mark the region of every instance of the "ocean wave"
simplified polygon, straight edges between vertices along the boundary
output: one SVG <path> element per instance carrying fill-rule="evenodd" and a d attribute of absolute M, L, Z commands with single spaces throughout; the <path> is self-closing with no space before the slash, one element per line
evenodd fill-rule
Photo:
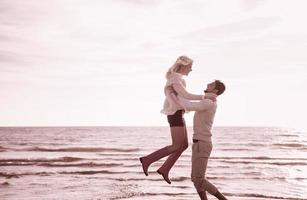
<path fill-rule="evenodd" d="M 160 177 L 152 178 L 145 178 L 147 179 L 141 178 L 107 178 L 110 180 L 115 180 L 121 182 L 134 181 L 132 182 L 141 181 L 152 181 L 156 182 L 161 181 L 165 181 L 161 178 L 163 177 L 158 176 Z M 171 181 L 176 182 L 181 182 L 186 180 L 190 180 L 190 178 L 188 177 L 180 177 L 178 178 L 171 178 Z M 178 186 L 173 186 L 176 187 L 180 187 Z"/>
<path fill-rule="evenodd" d="M 190 177 L 177 177 L 170 179 L 175 182 L 180 182 L 188 180 L 190 180 Z"/>
<path fill-rule="evenodd" d="M 279 134 L 278 136 L 287 137 L 287 138 L 290 137 L 299 137 L 299 135 L 283 134 Z"/>
<path fill-rule="evenodd" d="M 209 180 L 234 180 L 232 179 L 241 180 L 263 180 L 264 178 L 251 173 L 242 173 L 241 176 L 229 176 L 229 174 L 219 174 L 222 176 L 207 176 L 205 177 Z M 146 179 L 142 178 L 108 178 L 106 179 L 115 181 L 124 182 L 130 182 L 128 181 L 134 182 L 143 181 L 158 182 L 164 180 L 160 177 L 146 177 Z M 281 177 L 266 177 L 267 179 L 274 180 L 286 181 L 291 180 L 298 180 L 303 181 L 307 180 L 307 176 L 306 178 L 299 177 L 295 178 L 288 178 L 280 176 Z M 172 183 L 173 182 L 178 182 L 191 181 L 191 178 L 189 177 L 175 177 L 171 178 Z M 255 176 L 250 176 L 253 175 Z"/>
<path fill-rule="evenodd" d="M 137 158 L 128 157 L 124 158 L 118 158 L 112 157 L 114 158 L 101 158 L 100 160 L 115 161 L 130 161 L 135 160 L 139 161 L 139 159 Z M 99 153 L 98 155 L 100 155 Z"/>
<path fill-rule="evenodd" d="M 114 180 L 123 182 L 130 181 L 142 181 L 146 180 L 151 181 L 159 181 L 163 180 L 162 177 L 158 176 L 154 177 L 146 177 L 146 179 L 142 178 L 109 178 L 107 179 Z M 216 179 L 227 180 L 225 179 L 232 180 L 233 178 L 233 176 L 231 177 L 226 176 L 229 174 L 225 174 L 225 176 L 219 176 L 221 177 L 215 176 L 206 176 L 207 179 L 212 180 L 218 180 Z M 191 177 L 185 176 L 187 177 L 180 176 L 182 177 L 172 177 L 171 180 L 173 182 L 178 182 L 191 181 Z M 238 179 L 251 179 L 249 180 L 256 179 L 264 179 L 261 177 L 249 177 L 243 176 L 245 177 L 235 177 Z M 279 179 L 284 179 L 284 177 L 272 177 L 272 179 L 276 179 L 281 178 Z M 149 172 L 149 174 L 156 174 L 156 172 Z M 305 180 L 304 178 L 301 179 Z M 143 174 L 143 173 L 144 172 L 140 173 Z"/>
<path fill-rule="evenodd" d="M 307 164 L 307 162 L 264 162 L 254 161 L 256 162 L 250 161 L 240 161 L 236 160 L 238 161 L 221 160 L 221 162 L 229 163 L 242 164 L 259 164 L 276 165 L 282 165 L 280 166 L 284 165 L 297 166 L 306 166 Z"/>
<path fill-rule="evenodd" d="M 31 172 L 27 173 L 10 173 L 0 172 L 0 177 L 4 177 L 8 179 L 13 178 L 20 178 L 22 176 L 48 176 L 56 174 L 55 172 L 35 172 L 29 173 Z"/>
<path fill-rule="evenodd" d="M 224 151 L 255 151 L 253 149 L 247 148 L 220 148 L 217 150 Z"/>
<path fill-rule="evenodd" d="M 110 163 L 98 163 L 91 162 L 87 163 L 82 163 L 70 164 L 66 164 L 50 163 L 45 163 L 39 164 L 39 166 L 54 167 L 114 167 L 121 166 L 124 164 Z"/>
<path fill-rule="evenodd" d="M 44 145 L 56 146 L 65 145 L 65 144 L 57 142 L 58 143 L 54 142 L 49 142 L 43 141 L 45 142 L 39 142 L 41 143 L 35 142 L 11 142 L 7 145 L 20 146 L 29 146 Z M 7 149 L 11 149 L 14 150 L 16 149 L 7 147 Z"/>
<path fill-rule="evenodd" d="M 159 176 L 156 177 L 158 178 L 145 178 L 147 179 L 141 178 L 115 178 L 115 180 L 120 181 L 141 181 L 145 180 L 154 181 L 159 181 L 164 180 Z M 175 177 L 171 178 L 171 181 L 176 182 L 181 182 L 185 181 L 190 180 L 190 177 Z M 158 174 L 155 172 L 149 172 L 149 174 Z M 137 174 L 143 174 L 143 172 L 139 173 Z"/>
<path fill-rule="evenodd" d="M 83 147 L 79 147 L 61 148 L 49 148 L 36 147 L 27 149 L 25 150 L 29 151 L 33 151 L 50 152 L 109 152 L 136 152 L 140 150 L 137 148 L 124 149 L 122 148 L 99 148 Z"/>
<path fill-rule="evenodd" d="M 259 194 L 247 193 L 237 194 L 239 193 L 225 193 L 224 192 L 225 196 L 238 197 L 253 197 L 257 198 L 272 199 L 278 199 L 295 200 L 307 200 L 304 198 L 288 197 L 272 196 Z M 180 196 L 193 195 L 196 193 L 170 193 L 163 192 L 161 193 L 141 193 L 138 195 L 134 195 L 137 196 Z"/>
<path fill-rule="evenodd" d="M 274 157 L 259 156 L 251 157 L 216 157 L 212 156 L 214 157 L 210 157 L 210 159 L 221 160 L 219 159 L 226 160 L 224 159 L 228 160 L 232 160 L 235 159 L 235 160 L 239 159 L 248 160 L 307 160 L 307 158 L 292 158 Z"/>
<path fill-rule="evenodd" d="M 305 198 L 289 197 L 273 196 L 259 194 L 247 193 L 235 194 L 229 193 L 225 193 L 226 196 L 230 196 L 243 197 L 253 197 L 257 198 L 272 199 L 277 199 L 281 200 L 279 199 L 294 200 L 306 200 Z"/>
<path fill-rule="evenodd" d="M 0 184 L 0 185 L 5 186 L 7 186 L 11 184 L 8 182 L 4 182 Z"/>
<path fill-rule="evenodd" d="M 137 196 L 147 196 L 145 197 L 152 196 L 167 196 L 171 197 L 182 196 L 191 195 L 194 193 L 170 193 L 172 192 L 168 193 L 165 192 L 161 193 L 153 193 L 145 192 L 147 193 L 142 192 L 138 192 L 128 191 L 123 194 L 116 195 L 115 197 L 110 198 L 110 200 L 125 199 Z"/>
<path fill-rule="evenodd" d="M 73 162 L 82 160 L 85 158 L 73 157 L 59 157 L 61 158 L 49 159 L 42 158 L 36 159 L 0 159 L 0 164 L 3 163 L 25 162 L 23 163 L 31 162 L 37 162 L 35 163 L 42 162 Z"/>
<path fill-rule="evenodd" d="M 268 145 L 264 143 L 255 142 L 243 143 L 238 142 L 234 143 L 226 142 L 216 142 L 215 144 L 219 146 L 241 146 L 256 147 L 263 147 Z"/>
<path fill-rule="evenodd" d="M 107 170 L 89 170 L 85 171 L 72 171 L 56 172 L 59 174 L 73 174 L 86 175 L 101 174 L 122 174 L 129 173 L 128 171 L 118 172 Z"/>
<path fill-rule="evenodd" d="M 0 166 L 27 166 L 32 165 L 50 167 L 115 167 L 122 166 L 125 164 L 119 163 L 105 163 L 87 162 L 75 163 L 73 162 L 84 160 L 84 158 L 70 157 L 60 157 L 62 158 L 50 159 L 0 159 Z"/>
<path fill-rule="evenodd" d="M 10 173 L 0 172 L 0 177 L 4 177 L 8 179 L 13 178 L 19 178 L 19 175 L 18 175 L 14 173 Z"/>
<path fill-rule="evenodd" d="M 44 172 L 36 172 L 18 173 L 12 173 L 14 172 L 8 173 L 4 172 L 0 172 L 0 177 L 4 177 L 8 179 L 13 178 L 19 178 L 23 176 L 47 176 L 59 174 L 68 174 L 66 175 L 74 174 L 85 175 L 104 174 L 123 174 L 130 173 L 132 172 L 125 171 L 121 171 L 117 172 L 108 170 L 85 170 L 83 171 L 68 171 L 52 172 L 48 172 L 42 171 Z"/>
<path fill-rule="evenodd" d="M 1 163 L 0 161 L 0 166 L 30 166 L 35 164 L 31 162 L 24 163 L 22 162 L 3 162 Z"/>
<path fill-rule="evenodd" d="M 7 150 L 8 149 L 2 146 L 0 146 L 0 152 L 3 152 Z"/>
<path fill-rule="evenodd" d="M 303 144 L 295 143 L 276 143 L 271 145 L 282 148 L 297 148 L 307 150 L 307 145 Z"/>

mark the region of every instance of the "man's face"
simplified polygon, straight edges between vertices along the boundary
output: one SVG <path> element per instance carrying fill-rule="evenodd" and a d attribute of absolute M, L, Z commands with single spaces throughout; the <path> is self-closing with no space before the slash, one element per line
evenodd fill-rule
<path fill-rule="evenodd" d="M 206 91 L 205 89 L 204 92 L 209 93 L 215 93 L 216 91 L 215 86 L 215 82 L 212 82 L 208 84 L 207 85 Z"/>

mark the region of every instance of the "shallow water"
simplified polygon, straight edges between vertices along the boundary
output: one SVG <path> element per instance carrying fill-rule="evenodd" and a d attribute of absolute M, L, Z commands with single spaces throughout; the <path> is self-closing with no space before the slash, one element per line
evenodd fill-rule
<path fill-rule="evenodd" d="M 122 199 L 133 200 L 166 199 L 175 200 L 198 199 L 196 192 L 190 179 L 190 162 L 191 148 L 184 152 L 170 173 L 172 184 L 167 185 L 155 171 L 162 164 L 163 159 L 151 166 L 149 177 L 144 176 L 138 158 L 170 143 L 169 127 L 61 127 L 55 128 L 45 127 L 43 128 L 0 128 L 0 199 L 99 199 L 103 200 Z M 224 127 L 218 127 L 213 129 L 213 149 L 207 171 L 207 178 L 213 183 L 231 200 L 245 200 L 294 199 L 298 200 L 307 199 L 307 133 L 297 131 L 293 129 L 274 128 Z M 189 136 L 191 139 L 192 131 L 189 127 Z M 214 199 L 211 195 L 208 199 Z"/>

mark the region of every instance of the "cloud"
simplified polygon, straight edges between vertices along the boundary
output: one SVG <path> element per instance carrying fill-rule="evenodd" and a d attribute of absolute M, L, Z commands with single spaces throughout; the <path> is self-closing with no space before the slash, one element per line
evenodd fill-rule
<path fill-rule="evenodd" d="M 117 0 L 123 3 L 127 3 L 136 5 L 149 6 L 156 5 L 160 3 L 162 1 L 160 0 Z"/>
<path fill-rule="evenodd" d="M 281 22 L 281 19 L 277 17 L 257 17 L 259 18 L 254 18 L 237 21 L 230 23 L 214 26 L 208 26 L 186 34 L 182 36 L 181 35 L 182 39 L 185 39 L 198 41 L 221 40 L 223 41 L 236 38 L 240 40 L 244 37 L 248 36 L 251 37 L 258 36 L 258 34 L 276 25 Z"/>
<path fill-rule="evenodd" d="M 261 5 L 266 4 L 264 3 L 268 1 L 266 0 L 239 0 L 240 5 L 243 9 L 243 10 L 247 11 L 251 11 L 255 9 Z"/>
<path fill-rule="evenodd" d="M 11 67 L 9 66 L 13 65 L 15 69 L 16 67 L 17 66 L 21 66 L 27 63 L 24 56 L 21 55 L 11 51 L 0 50 L 0 64 L 1 64 L 0 68 L 0 72 L 5 71 L 10 71 Z"/>
<path fill-rule="evenodd" d="M 7 34 L 5 35 L 6 34 L 1 34 L 0 37 L 0 42 L 13 41 L 15 41 L 16 38 L 12 37 Z"/>

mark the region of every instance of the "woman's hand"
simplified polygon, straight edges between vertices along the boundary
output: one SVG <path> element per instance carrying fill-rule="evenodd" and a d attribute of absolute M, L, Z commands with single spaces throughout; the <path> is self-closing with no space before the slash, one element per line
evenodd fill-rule
<path fill-rule="evenodd" d="M 204 98 L 205 99 L 209 99 L 215 102 L 216 100 L 217 95 L 213 93 L 205 93 Z"/>
<path fill-rule="evenodd" d="M 174 90 L 172 86 L 169 86 L 165 88 L 165 93 L 168 94 L 173 94 L 177 96 L 177 92 Z"/>

